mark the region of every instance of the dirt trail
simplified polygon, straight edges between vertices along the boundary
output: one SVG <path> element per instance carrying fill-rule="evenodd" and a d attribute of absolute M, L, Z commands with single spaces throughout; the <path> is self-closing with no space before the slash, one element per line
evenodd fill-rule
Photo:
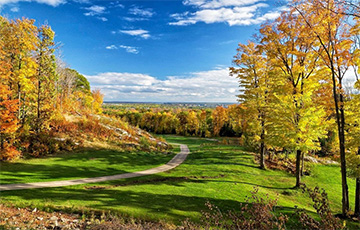
<path fill-rule="evenodd" d="M 142 171 L 120 174 L 116 175 L 106 176 L 91 178 L 78 179 L 72 180 L 54 181 L 46 182 L 40 182 L 17 184 L 12 184 L 0 185 L 0 191 L 4 191 L 17 190 L 38 188 L 57 187 L 75 185 L 81 184 L 101 182 L 113 180 L 117 180 L 121 179 L 139 177 L 147 175 L 150 175 L 158 173 L 167 171 L 174 168 L 183 163 L 187 156 L 190 152 L 187 145 L 180 145 L 181 150 L 178 154 L 167 163 L 158 167 Z"/>

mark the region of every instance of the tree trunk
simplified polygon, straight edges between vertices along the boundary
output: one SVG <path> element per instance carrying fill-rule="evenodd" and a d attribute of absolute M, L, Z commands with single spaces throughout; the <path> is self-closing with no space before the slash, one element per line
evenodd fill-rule
<path fill-rule="evenodd" d="M 301 176 L 304 176 L 304 154 L 306 153 L 302 152 L 301 159 Z"/>
<path fill-rule="evenodd" d="M 261 125 L 262 125 L 262 129 L 260 139 L 261 137 L 260 152 L 260 168 L 262 169 L 266 169 L 265 162 L 265 157 L 266 147 L 264 142 L 265 136 L 265 129 L 264 124 L 265 126 L 264 122 L 265 124 L 264 120 L 262 120 Z"/>
<path fill-rule="evenodd" d="M 267 151 L 268 153 L 268 159 L 269 161 L 272 160 L 271 153 L 271 151 Z"/>
<path fill-rule="evenodd" d="M 21 120 L 21 85 L 19 81 L 18 83 L 18 90 L 17 94 L 18 93 L 17 97 L 18 101 L 18 109 L 19 107 L 18 112 L 18 120 L 22 121 Z"/>
<path fill-rule="evenodd" d="M 0 150 L 3 150 L 4 149 L 4 145 L 3 134 L 0 133 Z"/>
<path fill-rule="evenodd" d="M 355 208 L 354 215 L 358 217 L 360 217 L 360 177 L 357 177 L 356 180 L 356 185 L 355 202 Z M 360 146 L 358 149 L 357 155 L 360 155 Z M 359 168 L 360 166 L 360 165 L 358 166 Z"/>
<path fill-rule="evenodd" d="M 262 169 L 266 169 L 265 162 L 265 152 L 266 150 L 264 142 L 262 141 L 260 145 L 260 168 Z"/>
<path fill-rule="evenodd" d="M 40 119 L 41 113 L 40 114 L 40 109 L 41 97 L 40 99 L 41 93 L 40 94 L 41 90 L 41 82 L 39 79 L 38 84 L 37 100 L 37 117 L 36 128 L 36 132 L 39 133 L 40 129 L 40 121 L 41 123 Z"/>
<path fill-rule="evenodd" d="M 358 217 L 360 217 L 360 178 L 356 178 L 356 185 L 355 202 L 355 208 L 354 215 Z"/>
<path fill-rule="evenodd" d="M 297 150 L 296 155 L 296 183 L 295 188 L 299 188 L 301 184 L 301 169 L 300 164 L 301 166 L 301 158 L 302 152 L 301 150 Z"/>
<path fill-rule="evenodd" d="M 346 216 L 348 211 L 349 211 L 349 205 L 348 186 L 347 182 L 346 163 L 345 140 L 345 120 L 343 104 L 344 104 L 342 92 L 339 96 L 340 100 L 340 109 L 339 107 L 340 113 L 341 114 L 337 113 L 338 117 L 340 115 L 339 123 L 338 127 L 339 131 L 339 135 L 340 155 L 341 165 L 342 185 L 342 192 L 343 196 L 342 201 L 343 204 L 342 211 L 343 216 Z M 341 87 L 340 90 L 342 90 Z M 340 84 L 341 86 L 341 81 Z"/>

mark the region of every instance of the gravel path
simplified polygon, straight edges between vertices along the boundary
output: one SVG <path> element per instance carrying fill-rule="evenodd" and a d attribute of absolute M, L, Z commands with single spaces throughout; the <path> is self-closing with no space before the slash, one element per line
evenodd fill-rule
<path fill-rule="evenodd" d="M 93 183 L 114 180 L 129 178 L 139 177 L 158 173 L 167 171 L 174 168 L 183 163 L 189 153 L 188 146 L 180 144 L 181 151 L 166 164 L 158 167 L 142 171 L 130 173 L 118 174 L 119 175 L 105 176 L 92 178 L 88 178 L 71 180 L 56 181 L 46 182 L 41 182 L 18 184 L 12 184 L 0 185 L 0 191 L 18 190 L 27 189 L 40 188 L 53 187 L 57 187 L 75 185 L 89 183 Z"/>

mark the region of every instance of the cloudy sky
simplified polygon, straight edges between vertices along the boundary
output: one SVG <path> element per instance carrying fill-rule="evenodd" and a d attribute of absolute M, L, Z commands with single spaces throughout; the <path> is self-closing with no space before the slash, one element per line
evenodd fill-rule
<path fill-rule="evenodd" d="M 105 95 L 105 101 L 165 102 L 235 102 L 238 91 L 237 80 L 229 76 L 228 67 L 232 65 L 232 60 L 239 42 L 246 42 L 257 30 L 260 24 L 277 17 L 282 9 L 281 1 L 275 0 L 144 0 L 137 1 L 129 0 L 116 1 L 106 0 L 100 1 L 86 0 L 0 0 L 1 15 L 11 19 L 21 17 L 34 18 L 37 26 L 47 22 L 56 33 L 56 41 L 61 44 L 62 57 L 69 66 L 83 74 L 89 79 L 92 88 L 100 88 Z"/>

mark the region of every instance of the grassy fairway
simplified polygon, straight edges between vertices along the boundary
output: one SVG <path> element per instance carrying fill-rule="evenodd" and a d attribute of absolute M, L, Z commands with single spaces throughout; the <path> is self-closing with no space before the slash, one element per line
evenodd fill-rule
<path fill-rule="evenodd" d="M 147 219 L 172 221 L 177 222 L 186 218 L 197 220 L 200 216 L 200 211 L 206 209 L 205 202 L 209 201 L 218 206 L 221 210 L 238 209 L 240 202 L 244 202 L 245 198 L 252 191 L 254 186 L 259 186 L 259 194 L 267 194 L 272 198 L 279 198 L 277 211 L 292 213 L 295 205 L 313 212 L 312 203 L 301 191 L 292 189 L 295 183 L 294 176 L 282 171 L 260 170 L 254 160 L 254 154 L 244 151 L 243 147 L 221 145 L 205 139 L 165 136 L 169 142 L 183 143 L 189 146 L 191 153 L 184 163 L 171 171 L 155 175 L 96 184 L 81 185 L 58 188 L 38 189 L 22 191 L 1 192 L 1 201 L 23 206 L 43 207 L 50 206 L 62 209 L 70 208 L 77 209 L 109 210 L 126 215 Z M 336 166 L 329 166 L 317 165 L 312 168 L 312 175 L 303 179 L 309 187 L 317 186 L 325 188 L 328 193 L 332 209 L 336 212 L 340 212 L 341 206 L 341 191 L 340 168 Z M 132 162 L 133 158 L 123 163 L 119 160 L 115 165 L 122 165 L 127 167 L 111 165 L 106 167 L 119 167 L 116 169 L 125 171 L 129 170 L 134 171 L 143 164 L 147 164 L 145 168 L 149 168 L 151 162 L 142 159 Z M 354 180 L 349 180 L 350 197 L 354 199 Z M 99 172 L 113 174 L 112 170 L 105 168 Z M 136 158 L 144 158 L 146 155 L 137 155 Z M 68 162 L 66 161 L 58 160 L 57 164 Z M 88 186 L 94 186 L 98 189 L 89 189 Z M 10 171 L 6 170 L 6 176 L 9 177 Z M 104 157 L 106 163 L 112 162 Z M 98 167 L 95 163 L 92 167 Z M 156 156 L 146 156 L 151 158 Z M 26 165 L 27 161 L 22 163 Z"/>
<path fill-rule="evenodd" d="M 38 159 L 21 160 L 11 163 L 0 162 L 1 173 L 0 174 L 0 183 L 5 184 L 20 183 L 74 179 L 118 174 L 143 170 L 155 167 L 163 164 L 169 161 L 175 154 L 168 155 L 159 153 L 137 152 L 129 152 L 112 149 L 82 149 L 75 152 L 44 158 Z"/>

